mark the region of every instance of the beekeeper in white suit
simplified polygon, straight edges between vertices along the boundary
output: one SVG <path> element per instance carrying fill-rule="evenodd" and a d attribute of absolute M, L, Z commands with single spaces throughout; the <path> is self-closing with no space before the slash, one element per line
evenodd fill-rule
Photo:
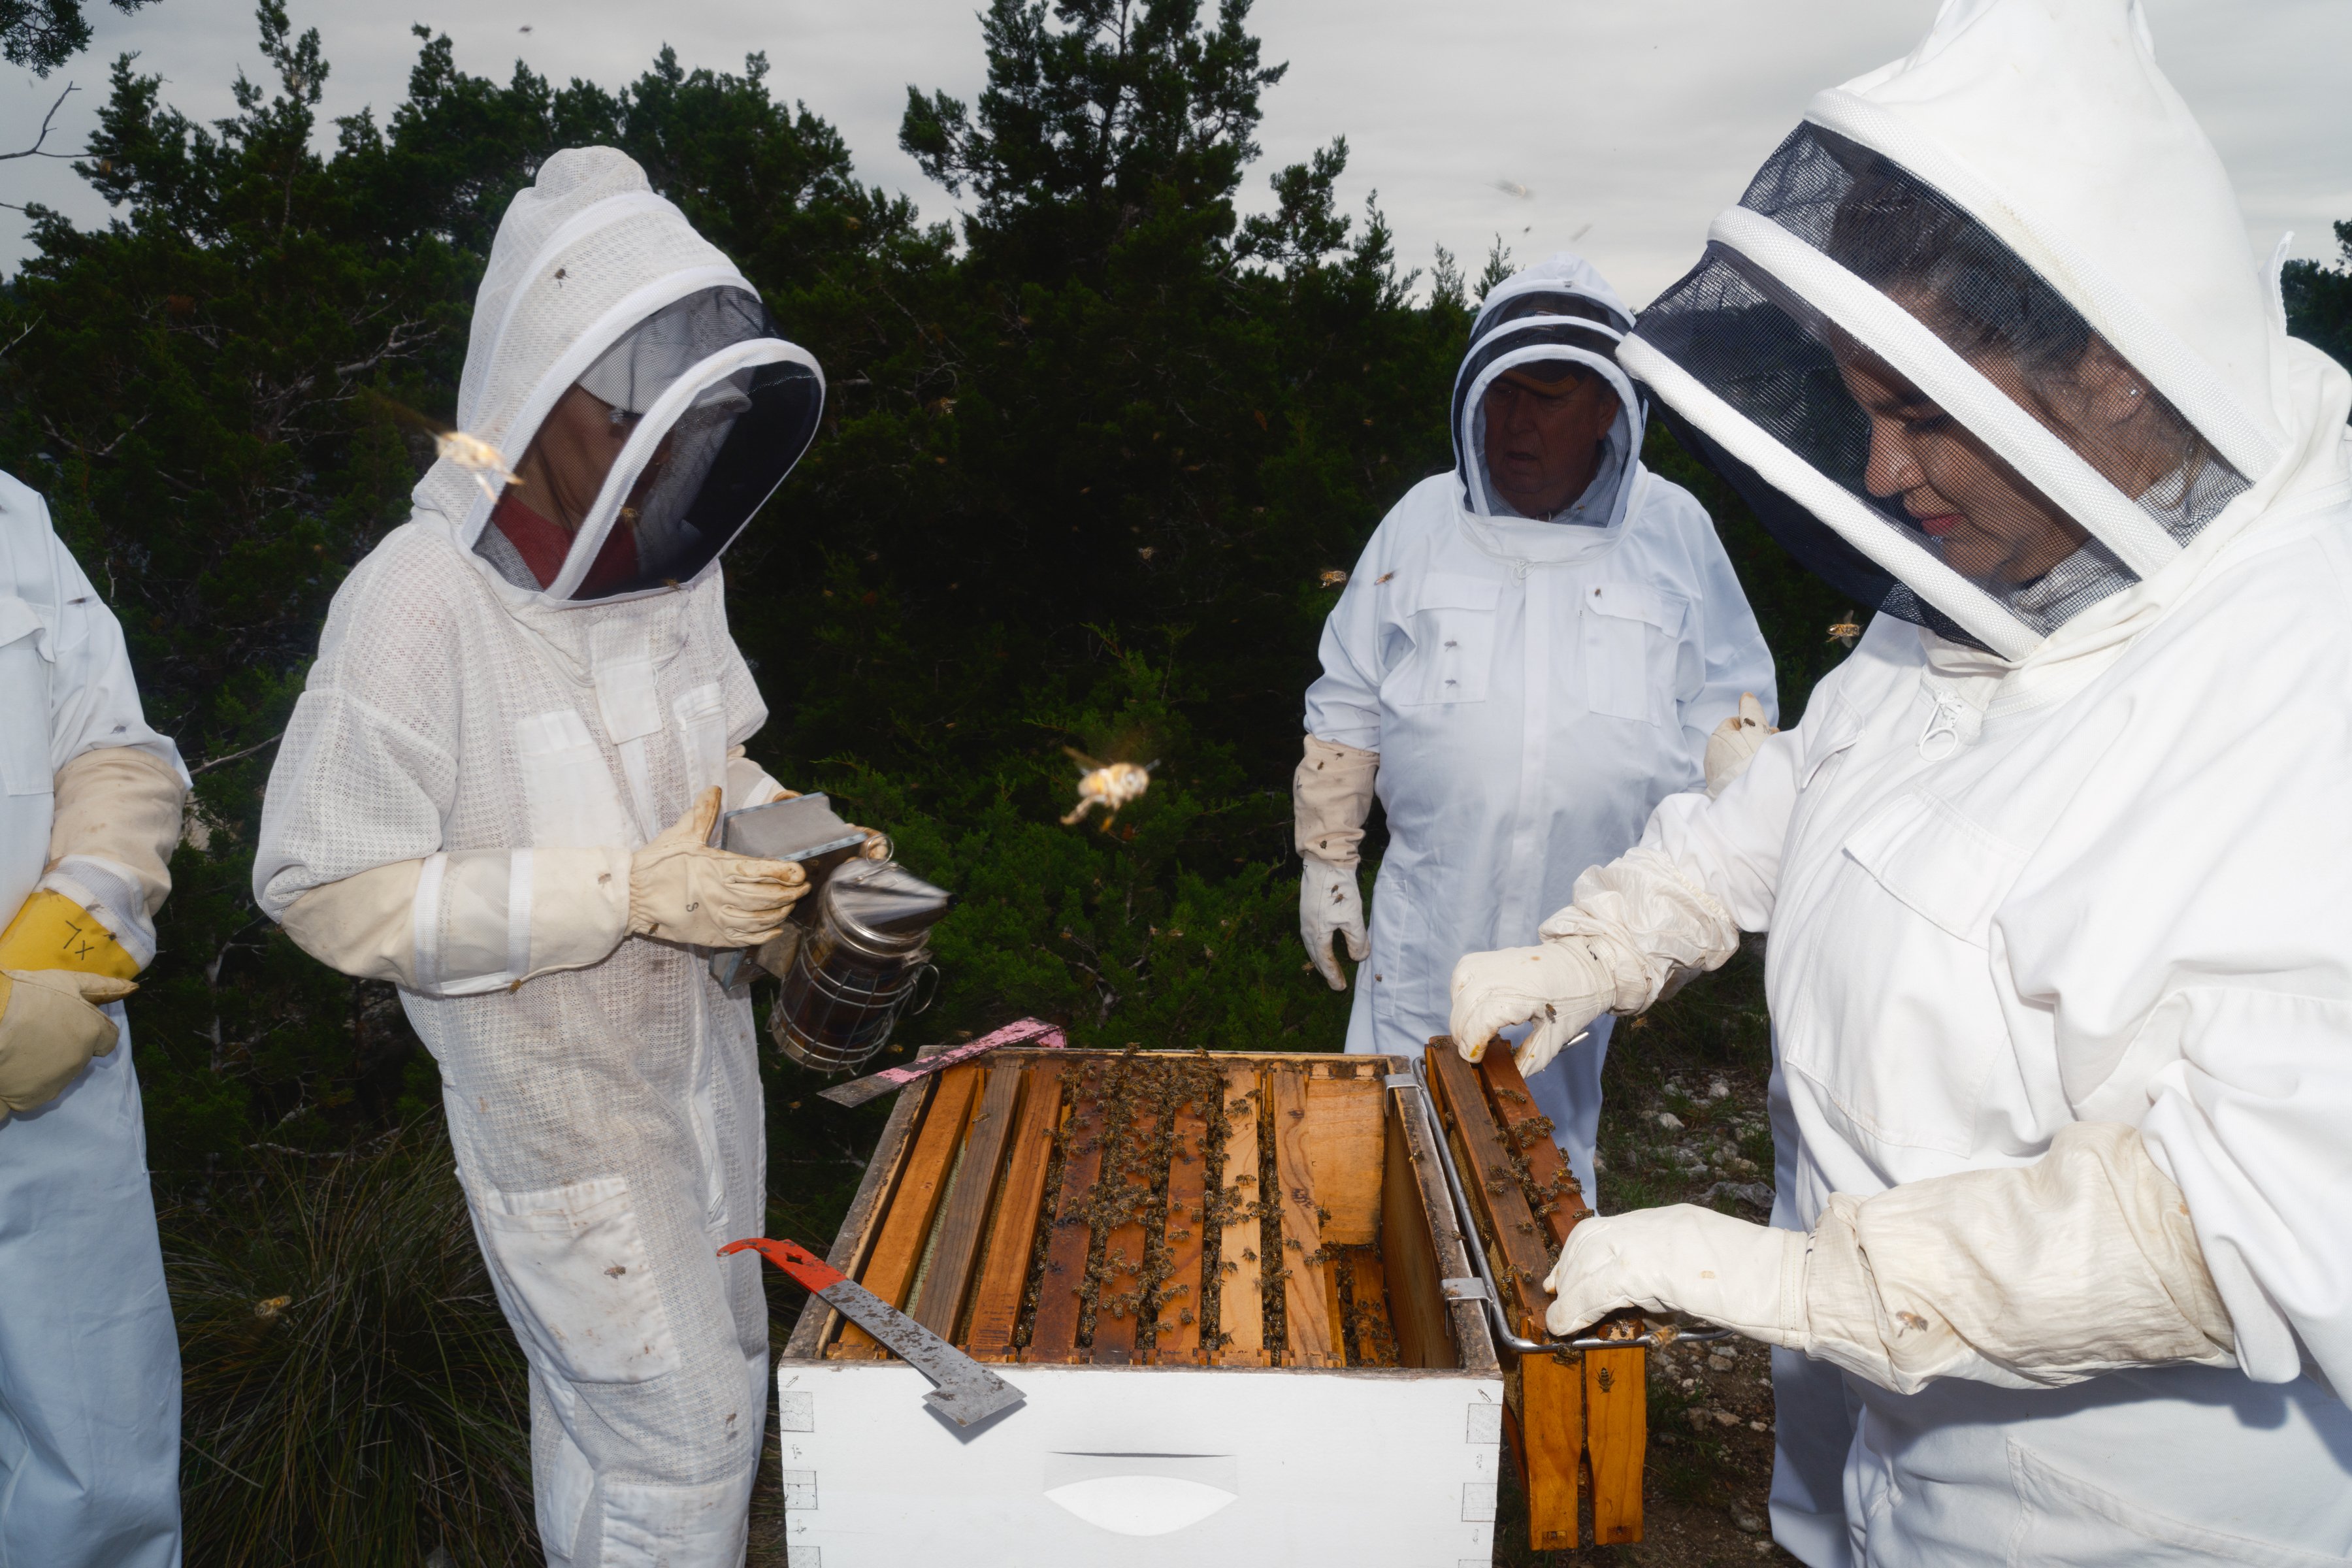
<path fill-rule="evenodd" d="M 1528 940 L 1583 871 L 1628 847 L 1660 799 L 1704 782 L 1710 733 L 1736 721 L 1745 693 L 1755 739 L 1775 708 L 1772 661 L 1708 516 L 1691 495 L 1641 465 L 1643 405 L 1614 358 L 1632 315 L 1591 266 L 1563 252 L 1502 282 L 1483 300 L 1453 393 L 1456 468 L 1414 486 L 1375 530 L 1321 636 L 1322 675 L 1307 692 L 1305 755 L 1295 777 L 1296 844 L 1303 858 L 1300 923 L 1309 956 L 1335 990 L 1347 984 L 1332 951 L 1337 938 L 1363 966 L 1350 1016 L 1349 1050 L 1415 1055 L 1445 1026 L 1445 978 L 1462 953 Z M 1589 1196 L 1607 1020 L 1584 1050 L 1529 1084 Z M 1383 805 L 1391 840 L 1377 879 L 1369 939 L 1358 877 L 1359 841 L 1375 794 Z"/>
<path fill-rule="evenodd" d="M 173 742 L 146 725 L 120 626 L 53 531 L 41 497 L 0 473 L 0 908 L 12 912 L 0 936 L 0 1563 L 59 1568 L 175 1568 L 181 1559 L 178 1477 L 180 1368 L 145 1159 L 143 1120 L 122 1000 L 157 951 L 153 918 L 167 894 L 188 779 Z"/>
<path fill-rule="evenodd" d="M 753 289 L 618 152 L 595 147 L 556 153 L 506 213 L 478 295 L 457 406 L 460 428 L 514 459 L 509 489 L 444 459 L 417 486 L 415 512 L 341 586 L 272 775 L 254 875 L 257 898 L 309 952 L 346 973 L 391 980 L 440 1068 L 456 1160 L 496 1289 L 530 1364 L 534 1476 L 541 1538 L 553 1563 L 727 1568 L 740 1561 L 766 1405 L 768 1320 L 755 1263 L 714 1256 L 719 1244 L 763 1231 L 763 1126 L 749 1002 L 713 983 L 709 949 L 752 946 L 772 935 L 803 887 L 797 868 L 709 847 L 716 813 L 785 794 L 740 752 L 766 710 L 727 628 L 718 557 L 795 463 L 816 427 L 824 384 L 809 354 L 778 337 Z"/>
<path fill-rule="evenodd" d="M 2341 781 L 2352 772 L 2352 478 L 2345 442 L 2352 375 L 2285 332 L 2274 268 L 2258 266 L 2220 160 L 2160 73 L 2136 0 L 1952 0 L 1913 56 L 1821 97 L 1620 355 L 1797 550 L 1880 612 L 1853 654 L 1724 795 L 1664 802 L 1634 850 L 1583 877 L 1537 946 L 1465 958 L 1454 976 L 1454 1033 L 1472 1049 L 1530 1016 L 1549 1042 L 1601 1011 L 1638 1012 L 1679 972 L 1721 963 L 1745 930 L 1771 930 L 1768 990 L 1800 1137 L 1795 1197 L 1811 1235 L 1764 1229 L 1689 1206 L 1632 1213 L 1580 1226 L 1551 1275 L 1558 1330 L 1627 1305 L 1685 1310 L 1842 1367 L 1860 1413 L 1843 1478 L 1853 1560 L 1884 1564 L 2342 1563 L 2351 1552 L 2352 1237 L 2352 910 L 2342 891 L 2352 837 Z"/>

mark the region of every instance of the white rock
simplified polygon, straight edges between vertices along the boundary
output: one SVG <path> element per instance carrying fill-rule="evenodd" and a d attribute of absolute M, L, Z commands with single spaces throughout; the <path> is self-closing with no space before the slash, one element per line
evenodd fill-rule
<path fill-rule="evenodd" d="M 1684 1129 L 1684 1122 L 1672 1112 L 1661 1112 L 1656 1116 L 1657 1124 L 1664 1130 L 1670 1131 L 1678 1131 Z"/>

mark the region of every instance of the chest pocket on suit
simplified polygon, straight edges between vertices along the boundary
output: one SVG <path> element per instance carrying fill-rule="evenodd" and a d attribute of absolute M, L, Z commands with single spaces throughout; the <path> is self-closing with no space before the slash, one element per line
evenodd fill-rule
<path fill-rule="evenodd" d="M 1849 837 L 1843 851 L 1903 904 L 1948 934 L 1980 949 L 1987 948 L 1991 918 L 2023 865 L 2024 852 L 1997 837 L 1930 794 L 1912 790 L 1895 797 Z"/>
<path fill-rule="evenodd" d="M 50 663 L 44 651 L 43 624 L 34 606 L 19 597 L 0 595 L 0 792 L 11 795 L 45 795 L 53 790 L 54 775 L 50 763 Z"/>
<path fill-rule="evenodd" d="M 534 847 L 635 847 L 645 840 L 627 822 L 610 767 L 581 713 L 567 708 L 526 717 L 517 723 L 517 745 Z"/>
<path fill-rule="evenodd" d="M 1580 617 L 1588 706 L 1594 713 L 1663 725 L 1672 721 L 1676 707 L 1676 667 L 1688 605 L 1682 597 L 1637 584 L 1601 584 L 1582 591 Z"/>
<path fill-rule="evenodd" d="M 1914 789 L 1889 797 L 1847 837 L 1805 942 L 1817 973 L 1803 1026 L 1783 1033 L 1788 1065 L 1817 1082 L 1863 1132 L 1897 1145 L 1965 1154 L 1974 1144 L 1976 1121 L 1990 1074 L 2011 1041 L 1990 972 L 1990 924 L 2022 868 L 2025 855 L 1932 795 Z"/>
<path fill-rule="evenodd" d="M 1413 645 L 1412 654 L 1383 682 L 1383 697 L 1398 707 L 1486 701 L 1494 657 L 1500 584 L 1490 579 L 1434 574 L 1417 584 L 1403 618 Z"/>

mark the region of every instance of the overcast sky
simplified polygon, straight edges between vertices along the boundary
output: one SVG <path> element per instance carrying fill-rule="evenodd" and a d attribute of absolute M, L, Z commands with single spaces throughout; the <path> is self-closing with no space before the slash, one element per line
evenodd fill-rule
<path fill-rule="evenodd" d="M 1707 224 L 1798 119 L 1810 94 L 1907 52 L 1934 16 L 1930 0 L 1262 0 L 1253 19 L 1268 62 L 1289 61 L 1289 77 L 1265 97 L 1264 163 L 1249 175 L 1244 206 L 1266 205 L 1265 174 L 1341 133 L 1352 148 L 1345 195 L 1354 209 L 1376 187 L 1407 266 L 1426 266 L 1438 243 L 1455 250 L 1471 275 L 1497 233 L 1522 261 L 1573 244 L 1638 302 L 1652 297 L 1693 260 Z M 460 68 L 504 79 L 519 57 L 542 74 L 617 84 L 635 77 L 666 41 L 687 65 L 737 69 L 748 50 L 766 52 L 778 94 L 802 100 L 841 129 L 865 181 L 909 194 L 934 218 L 953 205 L 897 149 L 896 131 L 908 82 L 972 99 L 984 73 L 975 0 L 289 0 L 296 28 L 318 26 L 331 70 L 323 108 L 329 117 L 372 104 L 381 117 L 403 98 L 416 21 L 452 36 Z M 2147 0 L 2160 59 L 2221 149 L 2235 176 L 2251 236 L 2263 254 L 2290 228 L 2298 256 L 2333 257 L 2332 219 L 2352 217 L 2352 4 L 2345 0 Z M 50 145 L 78 147 L 94 121 L 111 58 L 127 48 L 167 81 L 167 100 L 199 119 L 226 115 L 238 68 L 266 81 L 249 8 L 236 0 L 163 0 L 129 17 L 91 0 L 95 47 L 45 83 L 22 71 L 0 77 L 0 152 L 24 146 L 64 80 L 79 81 Z M 47 201 L 84 222 L 102 221 L 106 208 L 59 163 L 0 163 L 0 199 Z M 12 272 L 25 250 L 19 216 L 0 211 L 0 268 Z"/>

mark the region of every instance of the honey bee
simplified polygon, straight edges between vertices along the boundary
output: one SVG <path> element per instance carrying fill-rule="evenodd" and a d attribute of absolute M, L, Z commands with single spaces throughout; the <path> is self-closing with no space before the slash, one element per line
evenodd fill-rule
<path fill-rule="evenodd" d="M 1145 764 L 1119 762 L 1102 763 L 1071 748 L 1064 748 L 1080 764 L 1082 772 L 1078 785 L 1078 802 L 1075 808 L 1060 819 L 1064 826 L 1075 825 L 1097 805 L 1105 808 L 1105 815 L 1100 826 L 1107 829 L 1119 808 L 1144 795 L 1150 782 L 1150 771 L 1159 763 Z"/>
<path fill-rule="evenodd" d="M 381 394 L 369 393 L 369 396 L 400 420 L 429 431 L 435 439 L 436 456 L 467 471 L 494 503 L 505 486 L 520 483 L 499 447 L 479 437 L 443 426 L 439 423 Z"/>
<path fill-rule="evenodd" d="M 503 487 L 519 482 L 498 448 L 481 438 L 461 431 L 435 432 L 436 454 L 468 472 L 489 499 L 496 502 Z"/>
<path fill-rule="evenodd" d="M 1343 570 L 1333 569 L 1322 571 L 1319 574 L 1320 585 L 1327 589 L 1342 587 L 1349 580 L 1349 573 Z"/>
<path fill-rule="evenodd" d="M 1844 619 L 1832 625 L 1828 629 L 1828 639 L 1838 642 L 1850 648 L 1855 645 L 1864 629 L 1859 623 L 1852 619 Z"/>

